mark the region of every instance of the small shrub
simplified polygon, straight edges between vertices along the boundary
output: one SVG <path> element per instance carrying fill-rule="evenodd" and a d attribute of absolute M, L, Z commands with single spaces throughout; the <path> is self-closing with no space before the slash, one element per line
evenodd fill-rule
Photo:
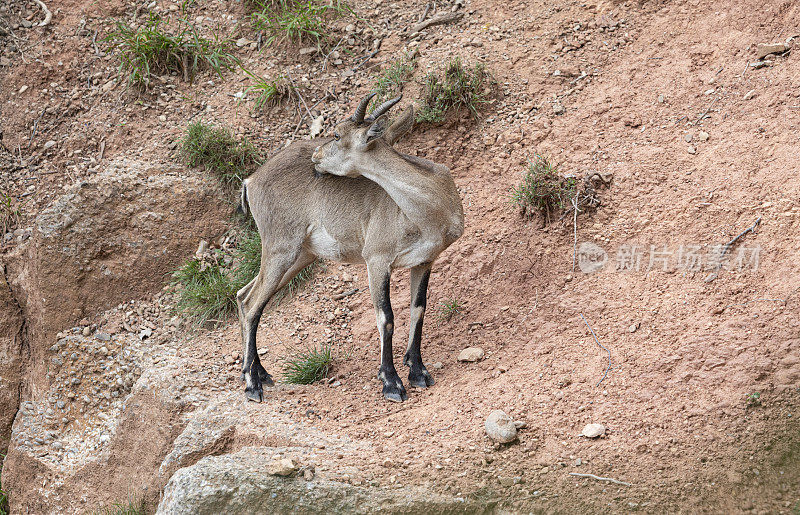
<path fill-rule="evenodd" d="M 416 59 L 407 54 L 394 62 L 380 73 L 375 80 L 372 90 L 377 93 L 375 101 L 371 104 L 373 110 L 379 106 L 382 102 L 398 95 L 411 77 L 416 66 Z"/>
<path fill-rule="evenodd" d="M 313 43 L 318 47 L 327 46 L 330 39 L 329 28 L 331 20 L 352 12 L 350 7 L 338 0 L 325 1 L 321 0 L 251 0 L 250 4 L 256 9 L 252 15 L 253 25 L 256 30 L 263 30 L 268 36 L 265 44 L 270 45 L 274 43 L 288 42 L 295 43 Z"/>
<path fill-rule="evenodd" d="M 222 182 L 226 184 L 237 186 L 250 170 L 260 164 L 263 159 L 250 141 L 246 139 L 237 140 L 227 129 L 206 125 L 201 122 L 196 122 L 189 125 L 186 136 L 182 140 L 180 152 L 186 164 L 193 167 L 203 166 L 215 173 Z"/>
<path fill-rule="evenodd" d="M 462 315 L 464 308 L 464 303 L 456 296 L 440 302 L 438 316 L 440 321 L 445 322 L 449 321 L 455 317 Z"/>
<path fill-rule="evenodd" d="M 760 392 L 754 392 L 747 395 L 746 398 L 747 403 L 747 407 L 756 407 L 761 405 L 761 401 L 760 399 L 761 395 Z"/>
<path fill-rule="evenodd" d="M 429 73 L 423 80 L 423 91 L 422 106 L 417 115 L 417 122 L 436 122 L 443 121 L 447 113 L 451 110 L 466 108 L 477 118 L 478 105 L 486 101 L 486 89 L 493 81 L 483 65 L 479 63 L 470 68 L 463 65 L 460 59 L 456 58 L 446 65 L 443 78 L 433 72 Z"/>
<path fill-rule="evenodd" d="M 253 93 L 255 97 L 255 105 L 254 110 L 258 111 L 262 111 L 266 108 L 278 104 L 284 98 L 289 97 L 292 91 L 292 85 L 286 78 L 281 75 L 274 79 L 268 79 L 257 75 L 247 70 L 244 70 L 246 74 L 250 76 L 253 83 L 247 88 L 246 93 Z"/>
<path fill-rule="evenodd" d="M 536 153 L 533 160 L 529 165 L 520 184 L 510 192 L 511 203 L 517 206 L 526 214 L 536 210 L 549 221 L 551 214 L 568 206 L 575 195 L 577 185 L 575 178 L 565 178 L 561 176 L 557 167 L 545 156 Z"/>
<path fill-rule="evenodd" d="M 327 376 L 334 358 L 331 345 L 329 344 L 324 344 L 318 348 L 315 346 L 299 352 L 284 358 L 283 379 L 286 382 L 292 384 L 310 384 L 322 379 Z"/>
<path fill-rule="evenodd" d="M 121 21 L 117 22 L 116 29 L 105 38 L 113 47 L 120 50 L 120 72 L 127 75 L 129 84 L 145 88 L 150 88 L 152 73 L 180 72 L 186 80 L 191 82 L 199 69 L 209 68 L 221 76 L 223 70 L 232 70 L 239 61 L 230 51 L 232 47 L 228 39 L 220 39 L 216 37 L 212 40 L 200 36 L 195 26 L 182 19 L 178 20 L 178 30 L 174 35 L 167 32 L 166 24 L 160 16 L 151 14 L 147 22 L 142 27 L 134 28 Z"/>

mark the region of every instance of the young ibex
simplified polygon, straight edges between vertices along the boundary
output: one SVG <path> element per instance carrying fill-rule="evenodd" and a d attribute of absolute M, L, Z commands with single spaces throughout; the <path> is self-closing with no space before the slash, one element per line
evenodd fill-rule
<path fill-rule="evenodd" d="M 406 391 L 395 369 L 392 352 L 393 316 L 389 295 L 390 276 L 393 268 L 410 268 L 411 294 L 410 336 L 403 362 L 410 367 L 409 381 L 412 386 L 424 388 L 435 383 L 422 361 L 420 347 L 428 283 L 432 263 L 442 251 L 461 236 L 463 231 L 463 209 L 457 189 L 447 167 L 397 152 L 391 145 L 413 125 L 413 108 L 409 107 L 390 127 L 385 114 L 401 97 L 384 102 L 365 120 L 366 109 L 374 93 L 363 99 L 352 116 L 336 126 L 333 140 L 296 142 L 272 158 L 243 183 L 241 197 L 243 210 L 250 209 L 258 228 L 262 243 L 261 265 L 258 276 L 237 293 L 237 303 L 243 341 L 243 371 L 247 399 L 262 401 L 262 383 L 273 386 L 272 378 L 261 365 L 256 349 L 256 331 L 263 309 L 272 296 L 301 270 L 318 258 L 351 263 L 366 263 L 370 289 L 382 345 L 379 377 L 383 383 L 383 396 L 390 401 L 401 402 L 407 399 Z"/>

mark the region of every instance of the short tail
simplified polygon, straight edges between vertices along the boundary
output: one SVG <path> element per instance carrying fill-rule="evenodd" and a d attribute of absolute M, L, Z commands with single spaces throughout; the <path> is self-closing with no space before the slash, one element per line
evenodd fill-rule
<path fill-rule="evenodd" d="M 242 182 L 242 186 L 240 196 L 240 203 L 237 209 L 238 212 L 244 216 L 247 216 L 249 210 L 247 193 L 246 180 Z"/>

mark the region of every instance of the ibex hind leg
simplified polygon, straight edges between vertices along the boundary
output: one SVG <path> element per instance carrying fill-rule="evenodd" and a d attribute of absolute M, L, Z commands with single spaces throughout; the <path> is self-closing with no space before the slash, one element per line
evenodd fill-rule
<path fill-rule="evenodd" d="M 273 380 L 261 364 L 256 350 L 256 337 L 257 329 L 263 310 L 273 295 L 301 270 L 313 261 L 313 257 L 299 250 L 291 254 L 278 254 L 266 252 L 262 249 L 262 259 L 260 271 L 249 291 L 246 286 L 240 293 L 245 293 L 242 297 L 236 296 L 240 306 L 240 314 L 242 318 L 244 351 L 242 371 L 245 383 L 245 394 L 248 399 L 258 402 L 263 401 L 263 391 L 262 384 L 273 385 Z"/>

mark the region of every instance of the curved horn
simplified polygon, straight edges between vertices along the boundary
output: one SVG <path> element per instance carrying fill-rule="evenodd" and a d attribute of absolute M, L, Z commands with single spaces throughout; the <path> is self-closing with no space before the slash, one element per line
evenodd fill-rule
<path fill-rule="evenodd" d="M 385 102 L 376 108 L 365 121 L 370 123 L 372 122 L 385 113 L 402 99 L 402 93 L 396 97 Z"/>
<path fill-rule="evenodd" d="M 351 120 L 358 124 L 363 123 L 366 112 L 367 107 L 372 98 L 378 93 L 374 92 L 362 99 L 355 112 L 351 117 Z"/>

